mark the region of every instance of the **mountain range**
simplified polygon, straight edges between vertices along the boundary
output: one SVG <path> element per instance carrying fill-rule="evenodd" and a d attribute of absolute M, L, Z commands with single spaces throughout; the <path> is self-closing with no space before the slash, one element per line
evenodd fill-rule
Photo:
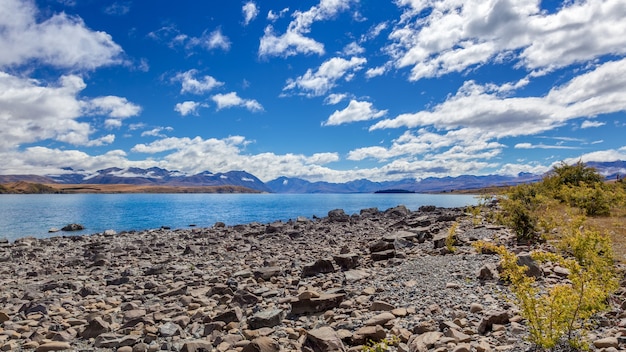
<path fill-rule="evenodd" d="M 480 176 L 464 175 L 453 177 L 414 179 L 406 179 L 395 181 L 375 182 L 365 179 L 351 181 L 344 183 L 312 182 L 297 178 L 280 177 L 276 179 L 265 183 L 250 173 L 243 171 L 231 171 L 224 173 L 214 173 L 207 171 L 193 175 L 188 175 L 178 171 L 172 171 L 153 167 L 148 169 L 134 168 L 107 168 L 93 173 L 67 168 L 63 174 L 41 176 L 33 175 L 0 175 L 0 183 L 4 183 L 22 181 L 40 183 L 85 184 L 122 184 L 168 186 L 239 186 L 269 193 L 371 193 L 379 191 L 398 190 L 421 193 L 430 192 L 443 192 L 528 183 L 540 180 L 544 175 L 521 173 L 515 176 L 493 175 Z M 614 179 L 626 173 L 626 161 L 617 161 L 613 162 L 590 162 L 585 165 L 594 168 L 608 179 Z"/>

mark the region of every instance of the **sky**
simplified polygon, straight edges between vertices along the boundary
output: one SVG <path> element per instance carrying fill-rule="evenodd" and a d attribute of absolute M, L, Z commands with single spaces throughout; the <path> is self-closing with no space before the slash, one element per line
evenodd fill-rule
<path fill-rule="evenodd" d="M 315 181 L 342 182 L 365 178 L 375 181 L 467 175 L 542 173 L 561 162 L 626 160 L 626 0 L 555 1 L 513 0 L 428 0 L 212 1 L 0 0 L 0 174 L 61 174 L 71 168 L 87 174 L 110 167 L 158 167 L 183 173 L 246 171 L 266 182 L 283 176 Z"/>

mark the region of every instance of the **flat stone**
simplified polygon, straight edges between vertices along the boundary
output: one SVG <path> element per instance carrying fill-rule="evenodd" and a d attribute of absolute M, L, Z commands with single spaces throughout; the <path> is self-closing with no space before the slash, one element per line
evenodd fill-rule
<path fill-rule="evenodd" d="M 617 338 L 615 337 L 607 337 L 596 340 L 593 341 L 593 345 L 597 348 L 609 348 L 613 347 L 614 348 L 618 348 L 619 346 L 619 342 Z"/>
<path fill-rule="evenodd" d="M 333 273 L 335 269 L 331 260 L 325 259 L 319 259 L 314 262 L 303 266 L 301 276 L 306 277 L 314 276 L 318 274 Z"/>
<path fill-rule="evenodd" d="M 243 348 L 242 352 L 276 352 L 280 351 L 280 347 L 278 343 L 273 339 L 264 335 L 253 340 Z"/>
<path fill-rule="evenodd" d="M 307 331 L 307 335 L 305 340 L 303 346 L 309 348 L 313 351 L 326 352 L 342 352 L 346 351 L 343 343 L 337 332 L 330 327 L 326 326 L 313 330 Z"/>
<path fill-rule="evenodd" d="M 351 282 L 358 281 L 366 278 L 370 275 L 367 271 L 361 270 L 349 270 L 343 272 L 345 276 L 346 281 Z"/>
<path fill-rule="evenodd" d="M 384 312 L 384 313 L 379 314 L 372 317 L 365 322 L 365 326 L 385 325 L 387 322 L 396 318 L 392 313 L 388 312 Z"/>
<path fill-rule="evenodd" d="M 193 341 L 189 341 L 184 343 L 180 351 L 183 352 L 198 352 L 211 351 L 213 350 L 213 346 L 210 341 L 206 340 L 195 340 Z"/>
<path fill-rule="evenodd" d="M 353 344 L 362 344 L 367 341 L 371 340 L 375 342 L 379 342 L 386 337 L 386 332 L 383 327 L 379 325 L 373 326 L 365 326 L 360 328 L 353 334 L 352 339 Z"/>
<path fill-rule="evenodd" d="M 370 307 L 370 310 L 373 311 L 391 311 L 395 308 L 393 305 L 383 301 L 374 301 Z"/>
<path fill-rule="evenodd" d="M 36 348 L 36 352 L 37 352 L 60 351 L 72 349 L 71 345 L 67 342 L 55 341 L 54 342 L 50 342 L 40 345 Z"/>
<path fill-rule="evenodd" d="M 272 327 L 280 324 L 284 316 L 284 313 L 282 309 L 271 309 L 256 313 L 251 317 L 247 319 L 248 326 L 252 329 L 259 329 L 265 327 Z"/>
<path fill-rule="evenodd" d="M 308 300 L 296 300 L 291 302 L 291 313 L 296 315 L 301 314 L 324 312 L 331 309 L 338 307 L 343 300 L 346 295 L 340 294 L 322 294 L 319 298 L 315 298 Z"/>

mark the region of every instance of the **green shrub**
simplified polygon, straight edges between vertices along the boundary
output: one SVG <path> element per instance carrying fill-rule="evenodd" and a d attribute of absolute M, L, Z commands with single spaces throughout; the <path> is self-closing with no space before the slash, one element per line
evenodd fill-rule
<path fill-rule="evenodd" d="M 502 277 L 510 282 L 511 290 L 515 295 L 521 314 L 526 320 L 529 331 L 529 341 L 544 349 L 552 349 L 565 339 L 573 346 L 579 348 L 585 344 L 580 338 L 580 332 L 584 330 L 593 314 L 605 309 L 608 297 L 618 288 L 618 282 L 614 273 L 610 238 L 595 231 L 585 231 L 580 225 L 582 220 L 570 222 L 567 232 L 558 245 L 560 253 L 533 252 L 533 258 L 541 262 L 551 262 L 569 269 L 568 282 L 556 284 L 550 287 L 542 288 L 536 284 L 534 277 L 526 275 L 527 267 L 518 264 L 516 255 L 505 248 L 488 242 L 479 242 L 474 245 L 480 252 L 494 252 L 501 255 Z"/>

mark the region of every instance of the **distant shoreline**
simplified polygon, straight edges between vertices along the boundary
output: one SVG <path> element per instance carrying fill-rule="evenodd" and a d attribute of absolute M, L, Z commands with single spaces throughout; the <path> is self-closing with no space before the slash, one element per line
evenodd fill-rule
<path fill-rule="evenodd" d="M 260 191 L 239 186 L 223 185 L 225 186 L 171 186 L 149 185 L 115 184 L 47 184 L 31 183 L 21 181 L 3 184 L 0 184 L 0 194 L 83 194 L 87 193 L 92 194 L 108 194 L 131 193 L 161 194 L 168 193 L 222 193 L 226 194 L 235 193 L 262 193 Z"/>
<path fill-rule="evenodd" d="M 17 182 L 3 183 L 0 184 L 0 194 L 128 194 L 132 193 L 143 194 L 163 194 L 170 193 L 183 194 L 187 193 L 196 194 L 201 193 L 234 194 L 238 193 L 245 194 L 255 194 L 266 193 L 261 191 L 245 187 L 229 185 L 215 186 L 177 186 L 155 185 L 113 184 L 71 184 L 49 183 L 44 184 L 22 181 Z M 500 193 L 505 187 L 489 187 L 477 189 L 463 189 L 439 191 L 431 191 L 419 192 L 397 189 L 392 189 L 380 190 L 372 193 L 379 194 L 416 194 L 420 193 L 427 194 L 489 194 Z"/>

